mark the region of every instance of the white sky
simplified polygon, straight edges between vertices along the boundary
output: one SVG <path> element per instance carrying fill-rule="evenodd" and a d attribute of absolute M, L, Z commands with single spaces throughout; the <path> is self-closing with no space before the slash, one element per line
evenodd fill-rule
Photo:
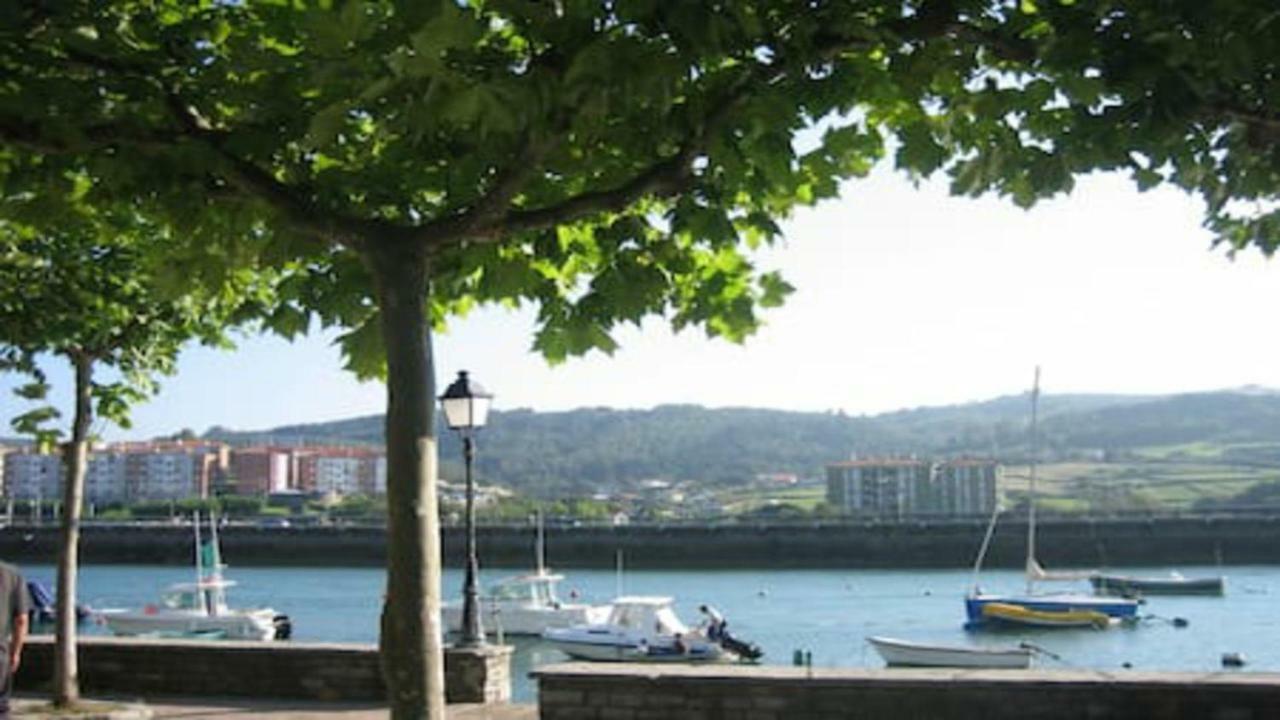
<path fill-rule="evenodd" d="M 487 309 L 460 320 L 436 343 L 441 388 L 463 367 L 495 394 L 497 409 L 561 410 L 585 406 L 646 408 L 670 402 L 873 413 L 908 407 L 966 402 L 1026 390 L 1035 364 L 1043 364 L 1045 392 L 1166 393 L 1256 384 L 1280 387 L 1280 337 L 1269 325 L 1269 311 L 1280 306 L 1280 267 L 1253 250 L 1230 260 L 1222 250 L 1210 250 L 1199 202 L 1168 188 L 1139 195 L 1122 176 L 1083 178 L 1072 196 L 1022 211 L 1003 199 L 951 199 L 940 181 L 916 187 L 885 169 L 867 180 L 847 184 L 842 199 L 799 214 L 785 225 L 786 242 L 760 256 L 762 267 L 779 269 L 798 290 L 784 307 L 766 312 L 767 326 L 743 346 L 705 338 L 699 330 L 673 335 L 660 318 L 616 335 L 623 348 L 611 358 L 597 353 L 553 368 L 531 353 L 532 313 Z M 381 384 L 359 384 L 344 373 L 329 337 L 312 337 L 291 345 L 275 338 L 246 338 L 235 353 L 190 349 L 157 398 L 135 409 L 133 430 L 98 427 L 108 438 L 144 438 L 189 427 L 201 432 L 214 424 L 251 430 L 383 412 L 385 397 Z M 0 379 L 0 436 L 19 405 Z M 70 376 L 59 369 L 54 376 L 64 395 Z"/>

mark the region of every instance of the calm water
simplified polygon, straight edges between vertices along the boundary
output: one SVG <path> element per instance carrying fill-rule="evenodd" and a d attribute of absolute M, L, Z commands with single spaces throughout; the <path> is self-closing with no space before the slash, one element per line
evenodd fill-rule
<path fill-rule="evenodd" d="M 989 634 L 964 632 L 962 596 L 971 577 L 966 571 L 627 571 L 621 589 L 628 594 L 674 595 L 682 618 L 696 624 L 698 604 L 711 603 L 723 612 L 733 633 L 761 644 L 769 664 L 790 664 L 795 650 L 808 650 L 816 666 L 882 666 L 880 659 L 862 639 L 870 634 L 949 643 L 1013 643 L 1025 638 L 1063 657 L 1061 662 L 1046 660 L 1045 665 L 1119 670 L 1126 663 L 1137 669 L 1182 670 L 1218 670 L 1222 652 L 1242 652 L 1251 671 L 1280 671 L 1280 617 L 1275 604 L 1280 591 L 1280 567 L 1227 567 L 1227 596 L 1152 598 L 1141 612 L 1156 617 L 1133 628 L 1113 628 L 1107 631 L 1069 630 Z M 270 606 L 292 617 L 296 640 L 375 642 L 384 572 L 376 568 L 231 568 L 227 575 L 241 584 L 229 592 L 233 606 Z M 86 566 L 80 574 L 81 599 L 95 607 L 138 606 L 155 600 L 163 586 L 192 580 L 190 569 L 154 566 Z M 536 690 L 526 676 L 529 668 L 566 658 L 537 640 L 517 640 L 514 674 L 516 701 L 533 701 Z M 619 587 L 613 571 L 571 570 L 560 591 L 563 597 L 573 588 L 590 601 L 607 601 Z M 1016 592 L 1022 588 L 1019 573 L 993 570 L 982 577 L 985 590 Z M 447 599 L 460 596 L 462 572 L 448 569 L 443 579 Z M 51 584 L 53 567 L 28 565 L 25 574 Z M 1179 567 L 1188 576 L 1219 573 L 1212 567 Z M 482 586 L 513 572 L 482 570 Z M 1159 618 L 1186 617 L 1190 627 L 1178 630 Z M 1133 573 L 1167 574 L 1168 568 L 1132 568 Z M 86 624 L 86 632 L 102 631 Z"/>

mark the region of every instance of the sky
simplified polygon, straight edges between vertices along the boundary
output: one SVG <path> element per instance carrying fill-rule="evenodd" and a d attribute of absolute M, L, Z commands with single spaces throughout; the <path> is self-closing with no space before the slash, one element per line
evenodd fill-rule
<path fill-rule="evenodd" d="M 785 240 L 755 256 L 761 268 L 779 270 L 797 290 L 783 307 L 765 311 L 766 326 L 743 345 L 709 339 L 696 328 L 674 335 L 661 317 L 616 333 L 622 348 L 612 356 L 596 353 L 552 367 L 530 351 L 534 311 L 487 308 L 453 321 L 447 333 L 436 338 L 437 376 L 441 389 L 463 368 L 495 394 L 494 409 L 565 410 L 580 407 L 646 408 L 672 403 L 874 414 L 903 408 L 960 403 L 1026 391 L 1039 364 L 1045 393 L 1096 392 L 1155 394 L 1218 389 L 1253 384 L 1280 388 L 1280 340 L 1267 313 L 1280 305 L 1280 266 L 1251 250 L 1230 258 L 1201 226 L 1201 202 L 1170 188 L 1138 193 L 1122 175 L 1082 177 L 1072 194 L 1025 211 L 1000 198 L 952 198 L 941 180 L 916 184 L 886 168 L 844 186 L 841 198 L 799 212 L 783 224 Z M 254 430 L 382 413 L 386 391 L 381 383 L 359 383 L 346 373 L 330 335 L 315 334 L 291 343 L 271 337 L 242 337 L 235 352 L 189 348 L 157 397 L 134 409 L 132 430 L 99 423 L 94 430 L 107 439 L 143 439 L 188 428 L 201 432 L 214 425 Z M 0 377 L 0 436 L 22 406 L 9 392 L 12 382 Z M 50 362 L 59 405 L 68 409 L 70 373 Z"/>

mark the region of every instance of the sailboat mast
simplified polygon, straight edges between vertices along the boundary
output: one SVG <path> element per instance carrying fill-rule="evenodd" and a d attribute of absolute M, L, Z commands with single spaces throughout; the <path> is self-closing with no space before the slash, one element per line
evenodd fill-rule
<path fill-rule="evenodd" d="M 539 510 L 536 516 L 536 545 L 535 549 L 536 555 L 536 574 L 541 575 L 546 573 L 545 554 L 544 523 L 543 512 Z"/>
<path fill-rule="evenodd" d="M 194 592 L 195 592 L 200 611 L 207 614 L 208 610 L 203 591 L 203 587 L 204 575 L 200 527 L 200 514 L 197 509 L 193 514 L 194 537 L 195 543 L 195 558 L 196 580 Z"/>
<path fill-rule="evenodd" d="M 1028 503 L 1028 527 L 1026 569 L 1027 593 L 1033 592 L 1034 570 L 1036 566 L 1036 511 L 1037 489 L 1036 485 L 1038 457 L 1038 405 L 1040 377 L 1040 367 L 1036 365 L 1031 400 L 1030 449 Z"/>

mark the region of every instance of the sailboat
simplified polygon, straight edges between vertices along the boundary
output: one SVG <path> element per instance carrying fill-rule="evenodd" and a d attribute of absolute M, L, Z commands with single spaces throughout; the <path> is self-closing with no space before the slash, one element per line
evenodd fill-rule
<path fill-rule="evenodd" d="M 1036 558 L 1036 487 L 1038 452 L 1038 401 L 1040 389 L 1040 369 L 1037 365 L 1031 397 L 1031 448 L 1028 496 L 1028 527 L 1025 565 L 1026 589 L 1024 594 L 997 594 L 981 592 L 977 582 L 999 513 L 999 508 L 993 513 L 974 567 L 974 584 L 965 599 L 968 629 L 1004 625 L 1062 628 L 1067 627 L 1105 628 L 1111 621 L 1135 618 L 1139 602 L 1128 598 L 1109 598 L 1079 593 L 1036 593 L 1037 581 L 1052 580 L 1086 580 L 1092 573 L 1051 572 L 1045 571 Z"/>
<path fill-rule="evenodd" d="M 237 609 L 227 606 L 226 589 L 235 585 L 234 581 L 223 579 L 216 518 L 210 513 L 210 542 L 204 543 L 201 538 L 200 515 L 197 511 L 194 517 L 195 555 L 195 582 L 174 584 L 168 588 L 158 604 L 149 604 L 138 610 L 117 609 L 100 611 L 100 617 L 111 632 L 117 635 L 249 640 L 288 639 L 292 630 L 289 618 L 269 608 Z"/>

